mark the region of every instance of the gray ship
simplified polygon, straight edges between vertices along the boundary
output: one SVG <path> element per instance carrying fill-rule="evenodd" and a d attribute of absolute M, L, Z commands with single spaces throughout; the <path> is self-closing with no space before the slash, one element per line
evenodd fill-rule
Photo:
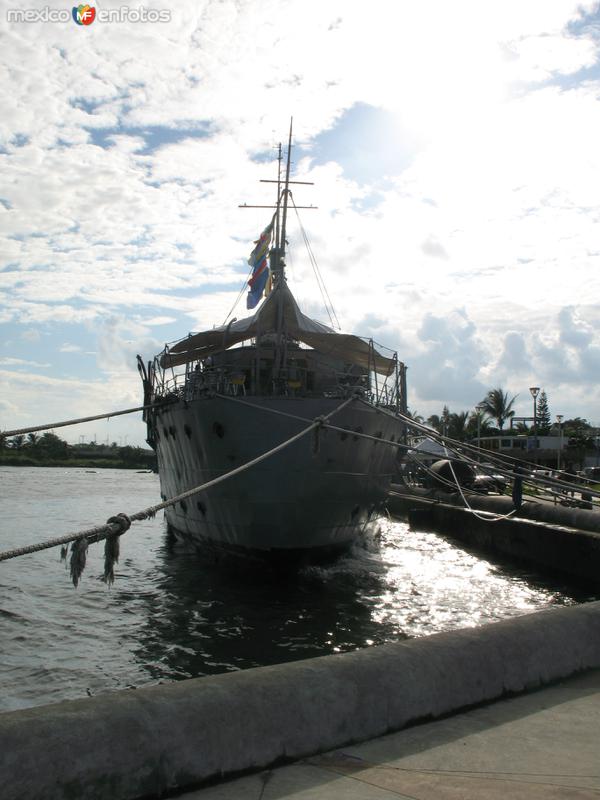
<path fill-rule="evenodd" d="M 203 549 L 213 547 L 260 555 L 323 555 L 349 546 L 380 513 L 386 498 L 396 460 L 396 448 L 377 440 L 402 441 L 406 430 L 394 413 L 406 411 L 405 369 L 395 353 L 358 336 L 342 334 L 304 315 L 292 295 L 285 274 L 286 226 L 290 186 L 291 130 L 284 171 L 280 146 L 277 197 L 273 217 L 257 242 L 249 260 L 253 271 L 249 283 L 248 307 L 259 306 L 252 316 L 206 331 L 192 334 L 166 348 L 147 365 L 138 357 L 146 404 L 159 404 L 145 412 L 149 444 L 156 450 L 163 501 L 239 468 L 305 430 L 316 419 L 327 417 L 332 427 L 321 426 L 270 456 L 222 482 L 171 506 L 164 511 L 173 534 Z"/>

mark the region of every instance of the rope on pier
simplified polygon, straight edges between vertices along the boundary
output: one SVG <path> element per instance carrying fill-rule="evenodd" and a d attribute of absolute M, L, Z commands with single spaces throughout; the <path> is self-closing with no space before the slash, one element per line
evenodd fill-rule
<path fill-rule="evenodd" d="M 7 437 L 62 427 L 93 421 L 129 414 L 153 408 L 164 405 L 164 401 L 160 403 L 152 404 L 96 415 L 30 427 L 4 431 L 0 431 L 0 435 Z"/>
<path fill-rule="evenodd" d="M 454 469 L 451 458 L 448 462 L 456 487 L 466 508 L 478 519 L 490 522 L 496 522 L 507 519 L 514 515 L 517 511 L 517 507 L 506 514 L 482 514 L 472 507 L 469 503 L 464 493 Z"/>
<path fill-rule="evenodd" d="M 104 524 L 42 542 L 13 549 L 8 551 L 0 552 L 0 562 L 23 555 L 73 543 L 82 543 L 71 547 L 71 577 L 76 587 L 85 565 L 85 559 L 88 544 L 97 542 L 110 537 L 118 537 L 128 529 L 130 523 L 154 517 L 157 512 L 221 483 L 262 462 L 305 436 L 315 429 L 324 425 L 332 416 L 340 411 L 356 398 L 350 397 L 324 417 L 320 417 L 298 433 L 268 451 L 238 467 L 201 485 L 188 490 L 170 499 L 129 515 L 121 514 L 112 517 Z M 105 571 L 104 580 L 110 584 L 114 579 L 112 567 L 118 558 L 118 548 L 113 548 L 112 557 L 105 550 Z M 66 557 L 66 549 L 62 550 L 63 557 Z"/>

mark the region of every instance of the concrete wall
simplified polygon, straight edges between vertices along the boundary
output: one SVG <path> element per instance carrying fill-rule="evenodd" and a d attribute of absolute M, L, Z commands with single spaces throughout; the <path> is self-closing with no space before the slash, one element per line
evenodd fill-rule
<path fill-rule="evenodd" d="M 0 715 L 0 783 L 4 800 L 45 800 L 87 798 L 114 800 L 157 796 L 165 790 L 192 786 L 209 778 L 265 767 L 283 759 L 295 759 L 400 729 L 411 721 L 446 714 L 464 707 L 542 685 L 582 670 L 600 666 L 600 602 L 580 606 L 554 609 L 474 629 L 468 629 L 331 656 L 62 703 Z"/>
<path fill-rule="evenodd" d="M 455 540 L 491 553 L 496 553 L 526 562 L 539 569 L 548 568 L 593 585 L 600 585 L 600 512 L 572 508 L 567 508 L 544 501 L 525 501 L 514 517 L 493 521 L 477 516 L 465 509 L 461 496 L 434 490 L 412 489 L 403 492 L 395 491 L 390 494 L 388 506 L 392 513 L 409 519 L 411 525 L 419 529 L 439 531 Z M 505 515 L 514 510 L 511 498 L 504 496 L 485 496 L 469 495 L 469 503 L 478 510 Z"/>

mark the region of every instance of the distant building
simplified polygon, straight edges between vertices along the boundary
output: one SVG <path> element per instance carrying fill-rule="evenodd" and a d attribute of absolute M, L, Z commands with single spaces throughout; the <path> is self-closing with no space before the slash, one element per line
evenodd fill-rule
<path fill-rule="evenodd" d="M 523 435 L 497 435 L 493 436 L 480 437 L 480 444 L 481 448 L 533 462 L 555 468 L 557 467 L 559 446 L 561 450 L 561 465 L 566 467 L 565 451 L 568 446 L 568 438 L 556 436 L 539 436 L 535 437 Z"/>

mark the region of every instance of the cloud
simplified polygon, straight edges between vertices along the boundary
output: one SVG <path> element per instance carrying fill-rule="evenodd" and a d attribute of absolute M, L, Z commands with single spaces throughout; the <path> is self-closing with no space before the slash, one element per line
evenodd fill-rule
<path fill-rule="evenodd" d="M 39 342 L 41 335 L 39 331 L 35 329 L 30 329 L 22 332 L 21 337 L 25 340 L 31 343 Z"/>
<path fill-rule="evenodd" d="M 439 258 L 447 260 L 449 256 L 441 243 L 431 234 L 427 239 L 422 242 L 421 247 L 422 250 L 425 254 L 435 258 Z"/>
<path fill-rule="evenodd" d="M 0 357 L 0 366 L 38 368 L 47 368 L 51 367 L 51 363 L 42 363 L 18 358 L 8 357 Z"/>
<path fill-rule="evenodd" d="M 559 312 L 558 317 L 559 340 L 562 345 L 580 350 L 585 350 L 592 342 L 594 338 L 594 331 L 591 325 L 584 320 L 578 317 L 574 308 L 570 307 L 566 307 Z"/>
<path fill-rule="evenodd" d="M 494 368 L 500 375 L 507 376 L 526 375 L 530 373 L 532 364 L 530 355 L 525 338 L 521 333 L 514 331 L 509 331 L 504 337 L 502 345 L 502 351 L 498 360 Z"/>
<path fill-rule="evenodd" d="M 83 348 L 81 346 L 69 343 L 65 343 L 59 347 L 60 352 L 73 353 L 83 352 Z"/>
<path fill-rule="evenodd" d="M 470 408 L 500 375 L 507 385 L 533 380 L 557 386 L 578 414 L 592 416 L 590 377 L 598 364 L 597 310 L 582 299 L 600 296 L 597 187 L 600 182 L 598 40 L 593 3 L 533 1 L 492 6 L 473 2 L 413 4 L 327 2 L 310 9 L 298 1 L 196 4 L 183 0 L 168 24 L 91 26 L 5 24 L 0 79 L 7 90 L 0 125 L 0 166 L 4 178 L 0 214 L 0 314 L 13 357 L 32 363 L 55 357 L 77 384 L 84 359 L 59 360 L 66 346 L 79 347 L 78 331 L 95 334 L 98 373 L 115 398 L 136 395 L 135 353 L 149 357 L 163 345 L 153 336 L 158 325 L 169 338 L 223 322 L 247 276 L 249 248 L 270 212 L 237 208 L 240 203 L 271 205 L 274 187 L 258 180 L 275 177 L 274 148 L 295 116 L 295 178 L 315 182 L 315 187 L 294 186 L 295 202 L 320 208 L 300 212 L 343 329 L 366 333 L 399 350 L 420 405 L 454 401 Z M 327 322 L 316 280 L 291 211 L 288 281 L 309 313 Z M 45 384 L 58 410 L 68 383 Z M 37 355 L 36 345 L 54 341 L 55 355 Z"/>
<path fill-rule="evenodd" d="M 457 403 L 468 408 L 473 406 L 485 393 L 485 385 L 479 378 L 481 366 L 488 359 L 488 352 L 477 332 L 476 327 L 463 309 L 453 311 L 448 317 L 442 317 L 429 313 L 425 315 L 421 326 L 417 333 L 421 346 L 420 351 L 412 354 L 409 364 L 410 387 L 417 395 L 417 404 L 422 405 L 423 401 L 434 401 L 438 403 Z"/>

